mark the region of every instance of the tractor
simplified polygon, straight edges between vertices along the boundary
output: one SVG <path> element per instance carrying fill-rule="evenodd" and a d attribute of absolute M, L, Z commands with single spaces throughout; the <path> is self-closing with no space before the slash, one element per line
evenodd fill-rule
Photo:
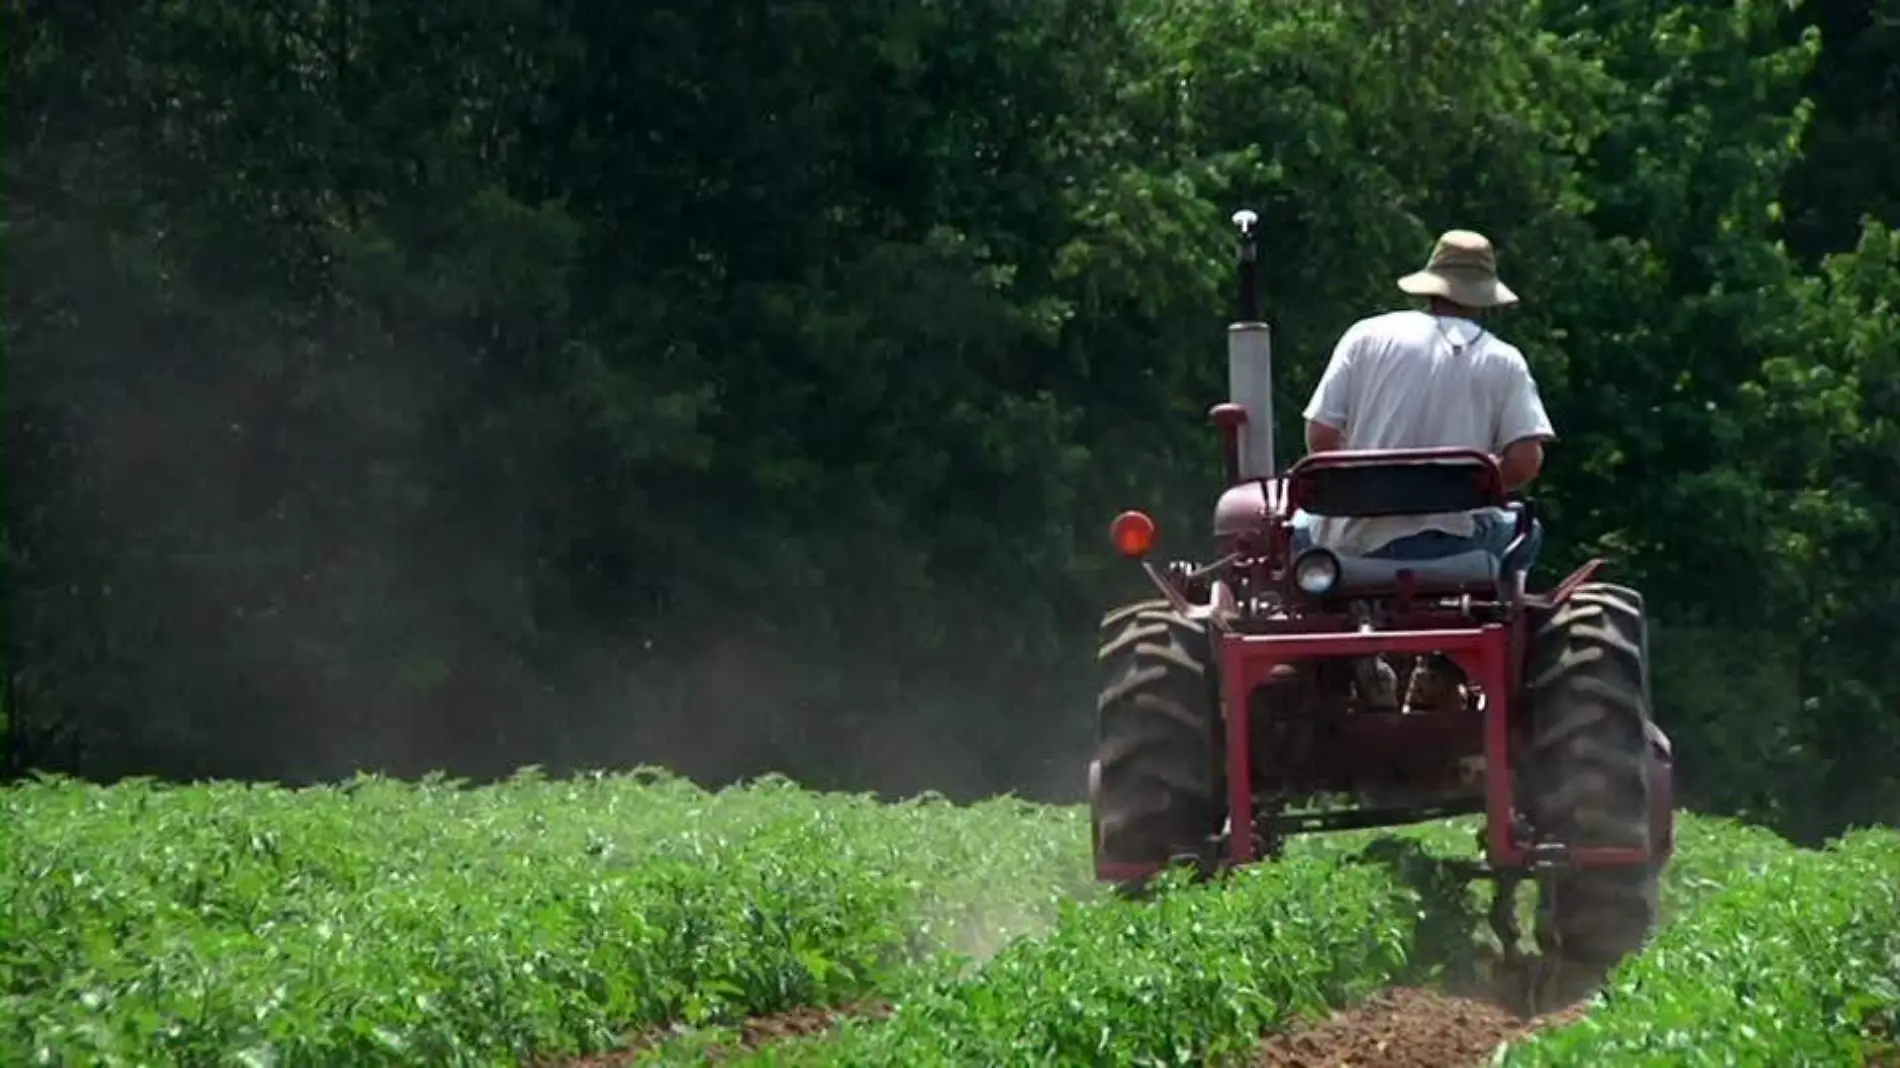
<path fill-rule="evenodd" d="M 1202 560 L 1152 561 L 1158 526 L 1144 511 L 1124 511 L 1109 526 L 1115 551 L 1139 564 L 1159 595 L 1117 607 L 1101 618 L 1097 738 L 1087 777 L 1096 876 L 1135 897 L 1164 869 L 1185 864 L 1201 879 L 1279 856 L 1293 834 L 1387 827 L 1482 813 L 1478 858 L 1460 864 L 1468 876 L 1497 883 L 1489 918 L 1507 959 L 1547 976 L 1552 968 L 1580 969 L 1592 984 L 1645 943 L 1658 917 L 1658 879 L 1674 848 L 1671 744 L 1652 718 L 1644 598 L 1633 589 L 1597 578 L 1605 561 L 1593 558 L 1545 592 L 1530 592 L 1525 568 L 1508 566 L 1531 531 L 1534 501 L 1505 491 L 1497 460 L 1487 452 L 1455 448 L 1311 453 L 1281 471 L 1274 462 L 1272 336 L 1258 309 L 1259 216 L 1236 212 L 1239 316 L 1228 327 L 1228 399 L 1208 412 L 1224 451 L 1227 485 L 1212 513 L 1213 550 Z M 1341 555 L 1316 543 L 1295 553 L 1291 517 L 1419 515 L 1504 507 L 1517 517 L 1515 541 L 1502 556 L 1480 549 L 1420 560 Z M 1515 891 L 1527 881 L 1538 888 L 1535 959 L 1521 955 Z M 1381 668 L 1406 699 L 1368 701 L 1377 678 Z"/>

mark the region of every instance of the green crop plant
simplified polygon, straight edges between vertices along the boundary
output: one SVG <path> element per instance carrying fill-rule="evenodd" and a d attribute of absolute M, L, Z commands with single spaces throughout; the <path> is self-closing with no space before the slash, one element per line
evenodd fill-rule
<path fill-rule="evenodd" d="M 1576 1024 L 1537 1036 L 1512 1050 L 1504 1063 L 1513 1067 L 1639 1063 L 1647 1066 L 1756 1065 L 1786 1068 L 1866 1064 L 1877 1035 L 1891 1036 L 1900 1008 L 1900 833 L 1868 830 L 1850 834 L 1826 850 L 1790 852 L 1757 871 L 1740 872 L 1688 917 L 1664 931 L 1647 951 L 1621 968 L 1593 1011 Z"/>
<path fill-rule="evenodd" d="M 663 773 L 554 782 L 531 775 L 481 790 L 369 779 L 304 791 L 234 785 L 170 788 L 135 782 L 105 788 L 52 779 L 0 792 L 8 835 L 0 892 L 0 1063 L 509 1064 L 531 1055 L 613 1048 L 634 1031 L 671 1021 L 706 1022 L 857 998 L 923 954 L 970 951 L 1048 922 L 1060 902 L 1087 890 L 1087 845 L 1076 819 L 1005 799 L 961 809 L 935 799 L 885 806 L 864 797 L 812 794 L 775 779 L 712 794 Z"/>
<path fill-rule="evenodd" d="M 1476 822 L 1458 819 L 1392 832 L 1367 832 L 1294 840 L 1285 861 L 1240 872 L 1223 884 L 1173 890 L 1154 903 L 1071 909 L 1052 934 L 1010 947 L 972 978 L 948 979 L 903 1001 L 890 1019 L 850 1022 L 836 1036 L 769 1047 L 752 1055 L 753 1063 L 805 1065 L 1157 1065 L 1243 1062 L 1265 1032 L 1285 1030 L 1396 981 L 1419 982 L 1470 964 L 1474 938 L 1481 940 L 1484 893 L 1452 877 L 1434 858 L 1469 853 Z M 1691 916 L 1735 880 L 1746 882 L 1796 851 L 1777 835 L 1731 821 L 1685 816 L 1679 826 L 1679 852 L 1664 881 L 1665 915 L 1670 923 Z"/>
<path fill-rule="evenodd" d="M 865 796 L 811 793 L 775 777 L 715 792 L 652 770 L 551 782 L 531 772 L 492 786 L 359 779 L 329 787 L 91 785 L 49 777 L 0 792 L 0 1063 L 30 1065 L 543 1065 L 640 1041 L 658 1062 L 698 1063 L 745 1018 L 813 1006 L 892 1001 L 890 1016 L 851 1019 L 833 1033 L 752 1050 L 752 1062 L 809 1065 L 1195 1065 L 1245 1059 L 1263 1033 L 1289 1029 L 1392 983 L 1430 983 L 1475 963 L 1484 893 L 1437 862 L 1473 849 L 1471 820 L 1296 840 L 1284 859 L 1206 886 L 1176 883 L 1151 903 L 1114 901 L 1090 880 L 1086 812 L 1003 798 L 963 807 L 932 797 L 890 805 Z M 1729 820 L 1686 817 L 1664 887 L 1664 926 L 1648 952 L 1627 962 L 1584 1021 L 1513 1047 L 1510 1064 L 1850 1064 L 1893 1028 L 1900 960 L 1900 835 L 1866 832 L 1819 853 Z"/>

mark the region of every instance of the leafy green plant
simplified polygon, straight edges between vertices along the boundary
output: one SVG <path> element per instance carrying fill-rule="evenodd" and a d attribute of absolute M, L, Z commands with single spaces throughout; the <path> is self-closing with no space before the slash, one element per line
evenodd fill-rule
<path fill-rule="evenodd" d="M 168 789 L 137 781 L 106 788 L 53 779 L 0 793 L 11 835 L 0 877 L 0 1061 L 7 1063 L 220 1063 L 232 1057 L 269 1064 L 516 1063 L 528 1055 L 611 1048 L 631 1031 L 668 1021 L 712 1022 L 857 997 L 920 954 L 969 951 L 978 934 L 1000 938 L 1047 921 L 1058 901 L 1086 885 L 1086 838 L 1067 816 L 1004 800 L 960 809 L 936 800 L 881 806 L 864 797 L 810 794 L 778 779 L 712 794 L 663 773 L 554 783 L 530 774 L 491 789 L 359 779 L 336 787 L 296 791 L 231 785 Z"/>
<path fill-rule="evenodd" d="M 798 1043 L 757 1053 L 760 1063 L 1043 1065 L 1199 1064 L 1252 1050 L 1262 1032 L 1363 996 L 1407 971 L 1425 909 L 1399 865 L 1354 848 L 1370 840 L 1366 834 L 1297 841 L 1285 862 L 1238 872 L 1220 885 L 1185 886 L 1177 876 L 1155 902 L 1066 907 L 1056 929 L 1044 937 L 1018 942 L 996 956 L 975 977 L 946 979 L 903 1001 L 888 1020 L 847 1024 L 835 1040 Z M 1469 826 L 1446 824 L 1414 831 L 1437 850 L 1469 844 Z"/>
<path fill-rule="evenodd" d="M 1690 916 L 1662 933 L 1647 951 L 1621 968 L 1593 1011 L 1574 1025 L 1539 1035 L 1509 1051 L 1504 1063 L 1512 1066 L 1641 1063 L 1645 1065 L 1844 1065 L 1862 1063 L 1875 1033 L 1890 1028 L 1900 1000 L 1900 833 L 1860 830 L 1821 852 L 1788 852 L 1754 872 L 1737 872 L 1725 890 L 1711 896 Z"/>
<path fill-rule="evenodd" d="M 480 790 L 436 778 L 412 785 L 368 777 L 308 790 L 224 784 L 169 788 L 135 780 L 104 788 L 51 777 L 0 792 L 9 834 L 0 853 L 0 1061 L 9 1064 L 513 1064 L 624 1045 L 631 1033 L 682 1032 L 651 1055 L 694 1064 L 747 1016 L 872 1000 L 894 1002 L 892 1015 L 754 1052 L 757 1062 L 811 1064 L 1199 1064 L 1246 1055 L 1261 1036 L 1395 982 L 1428 982 L 1468 951 L 1485 889 L 1450 880 L 1435 858 L 1471 850 L 1472 820 L 1295 840 L 1285 861 L 1240 872 L 1216 886 L 1175 885 L 1149 904 L 1107 900 L 1090 879 L 1085 812 L 1004 798 L 962 807 L 931 796 L 900 804 L 803 790 L 778 777 L 712 793 L 662 771 L 551 782 L 532 772 Z M 1648 953 L 1627 963 L 1591 1018 L 1512 1051 L 1513 1063 L 1689 1063 L 1757 1050 L 1777 1064 L 1841 1063 L 1894 1025 L 1900 835 L 1866 832 L 1819 854 L 1734 822 L 1685 816 L 1664 891 L 1666 927 Z"/>
<path fill-rule="evenodd" d="M 1155 904 L 1071 909 L 1050 936 L 1012 946 L 972 978 L 946 979 L 903 1000 L 888 1020 L 848 1024 L 837 1036 L 786 1044 L 753 1055 L 761 1064 L 1200 1064 L 1248 1054 L 1264 1032 L 1281 1030 L 1391 983 L 1428 981 L 1449 966 L 1465 966 L 1487 888 L 1450 879 L 1433 858 L 1469 851 L 1474 820 L 1453 820 L 1392 832 L 1368 832 L 1295 840 L 1285 862 L 1239 873 L 1225 885 L 1178 889 Z M 1665 923 L 1691 917 L 1735 879 L 1749 880 L 1796 850 L 1771 832 L 1725 820 L 1685 816 L 1679 824 L 1678 854 L 1664 881 Z"/>

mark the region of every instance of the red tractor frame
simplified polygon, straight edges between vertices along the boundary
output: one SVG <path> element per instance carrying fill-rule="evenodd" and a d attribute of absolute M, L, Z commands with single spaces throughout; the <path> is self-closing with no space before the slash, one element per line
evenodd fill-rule
<path fill-rule="evenodd" d="M 1500 885 L 1490 919 L 1508 958 L 1518 954 L 1514 890 L 1527 879 L 1539 886 L 1537 937 L 1546 964 L 1576 965 L 1593 981 L 1643 944 L 1656 920 L 1658 879 L 1675 846 L 1671 745 L 1651 716 L 1647 629 L 1640 593 L 1596 578 L 1605 561 L 1592 559 L 1545 593 L 1531 593 L 1515 559 L 1532 532 L 1533 506 L 1508 496 L 1495 458 L 1469 448 L 1318 453 L 1276 473 L 1272 457 L 1271 350 L 1254 305 L 1255 216 L 1241 212 L 1241 318 L 1229 328 L 1230 400 L 1209 412 L 1222 434 L 1229 486 L 1215 507 L 1213 562 L 1150 563 L 1156 527 L 1141 511 L 1123 512 L 1110 527 L 1117 550 L 1139 561 L 1161 596 L 1114 609 L 1103 618 L 1097 750 L 1088 770 L 1097 877 L 1135 891 L 1166 866 L 1185 862 L 1206 874 L 1275 857 L 1289 834 L 1397 825 L 1481 812 L 1483 861 L 1467 869 Z M 1428 559 L 1343 556 L 1318 546 L 1296 552 L 1292 517 L 1430 514 L 1503 507 L 1516 516 L 1516 538 L 1502 556 L 1479 548 Z M 1410 682 L 1403 704 L 1373 703 L 1367 671 L 1388 670 L 1387 678 Z M 1301 802 L 1343 793 L 1361 803 L 1296 812 Z"/>

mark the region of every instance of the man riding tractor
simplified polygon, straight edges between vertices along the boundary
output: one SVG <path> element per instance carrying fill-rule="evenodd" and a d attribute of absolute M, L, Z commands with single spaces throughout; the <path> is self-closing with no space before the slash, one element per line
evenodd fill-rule
<path fill-rule="evenodd" d="M 1426 298 L 1425 309 L 1387 312 L 1354 322 L 1340 338 L 1303 414 L 1309 452 L 1450 447 L 1478 448 L 1497 456 L 1506 490 L 1518 490 L 1537 476 L 1543 461 L 1543 443 L 1556 436 L 1522 351 L 1484 327 L 1486 313 L 1518 303 L 1517 295 L 1498 278 L 1496 252 L 1486 236 L 1463 229 L 1441 234 L 1424 269 L 1398 279 L 1401 291 Z M 1502 558 L 1516 531 L 1516 518 L 1504 508 L 1442 514 L 1321 518 L 1301 511 L 1292 518 L 1295 553 L 1316 545 L 1349 555 L 1417 560 L 1486 548 Z M 1397 670 L 1382 658 L 1361 661 L 1356 672 L 1360 697 L 1370 708 L 1400 708 Z M 1405 707 L 1447 698 L 1461 684 L 1449 662 L 1436 658 L 1411 673 Z M 1542 527 L 1533 520 L 1532 531 L 1515 559 L 1501 560 L 1506 573 L 1528 571 L 1541 547 Z"/>
<path fill-rule="evenodd" d="M 1648 624 L 1640 591 L 1595 577 L 1606 560 L 1590 559 L 1546 591 L 1531 592 L 1526 573 L 1538 550 L 1534 503 L 1509 496 L 1537 476 L 1552 426 L 1521 352 L 1485 329 L 1484 315 L 1517 299 L 1497 278 L 1495 254 L 1485 237 L 1461 230 L 1443 234 L 1424 270 L 1400 280 L 1401 290 L 1429 300 L 1424 309 L 1371 316 L 1341 337 L 1305 412 L 1310 454 L 1284 470 L 1275 462 L 1271 333 L 1257 303 L 1257 216 L 1239 212 L 1238 312 L 1227 328 L 1228 400 L 1208 409 L 1222 440 L 1224 479 L 1202 555 L 1157 566 L 1149 557 L 1157 528 L 1146 512 L 1126 509 L 1109 526 L 1115 550 L 1139 564 L 1159 595 L 1114 607 L 1101 618 L 1095 748 L 1088 775 L 1096 877 L 1138 894 L 1163 869 L 1183 865 L 1205 876 L 1279 858 L 1291 835 L 1400 826 L 1482 813 L 1481 862 L 1455 864 L 1465 875 L 1496 882 L 1489 918 L 1509 975 L 1525 964 L 1529 1000 L 1544 1005 L 1595 983 L 1647 941 L 1660 911 L 1660 876 L 1675 849 L 1672 745 L 1651 714 Z M 1528 880 L 1536 888 L 1535 960 L 1522 956 L 1516 892 Z"/>

